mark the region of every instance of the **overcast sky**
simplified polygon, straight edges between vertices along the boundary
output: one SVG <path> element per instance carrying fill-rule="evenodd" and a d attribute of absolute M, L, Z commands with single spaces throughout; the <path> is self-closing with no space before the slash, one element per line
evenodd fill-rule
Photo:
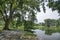
<path fill-rule="evenodd" d="M 38 22 L 39 23 L 40 22 L 44 22 L 44 19 L 58 19 L 60 16 L 57 15 L 59 15 L 57 11 L 52 12 L 51 8 L 48 8 L 46 5 L 46 13 L 43 12 L 42 7 L 40 8 L 41 12 L 37 12 L 37 16 L 36 14 Z"/>

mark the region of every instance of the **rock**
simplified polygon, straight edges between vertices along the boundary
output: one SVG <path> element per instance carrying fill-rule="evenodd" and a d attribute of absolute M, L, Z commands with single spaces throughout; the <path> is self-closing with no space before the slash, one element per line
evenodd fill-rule
<path fill-rule="evenodd" d="M 0 40 L 21 40 L 22 35 L 22 31 L 16 30 L 9 30 L 11 31 L 6 30 L 1 33 L 0 34 Z"/>

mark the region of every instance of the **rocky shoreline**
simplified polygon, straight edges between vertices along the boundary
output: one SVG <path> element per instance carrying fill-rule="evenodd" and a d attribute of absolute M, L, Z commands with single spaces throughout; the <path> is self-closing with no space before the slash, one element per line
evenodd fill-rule
<path fill-rule="evenodd" d="M 14 31 L 10 30 L 11 31 L 6 30 L 2 32 L 0 32 L 0 40 L 22 40 L 22 31 L 18 30 L 12 30 Z"/>
<path fill-rule="evenodd" d="M 0 31 L 0 40 L 39 40 L 34 36 L 27 36 L 29 35 L 25 36 L 23 35 L 23 31 L 17 30 L 6 30 L 4 31 Z"/>

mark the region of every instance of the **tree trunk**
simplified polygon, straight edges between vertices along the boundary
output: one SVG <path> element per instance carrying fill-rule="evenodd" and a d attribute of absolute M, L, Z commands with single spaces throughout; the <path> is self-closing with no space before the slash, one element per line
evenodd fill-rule
<path fill-rule="evenodd" d="M 8 18 L 5 22 L 5 26 L 4 26 L 3 30 L 9 30 L 10 19 L 9 21 Z"/>
<path fill-rule="evenodd" d="M 11 21 L 13 13 L 15 10 L 12 9 L 13 4 L 11 2 L 10 5 L 11 3 L 10 8 L 9 19 L 7 15 L 6 14 L 7 18 L 6 16 L 5 27 L 2 29 L 5 30 L 9 30 L 10 21 Z"/>

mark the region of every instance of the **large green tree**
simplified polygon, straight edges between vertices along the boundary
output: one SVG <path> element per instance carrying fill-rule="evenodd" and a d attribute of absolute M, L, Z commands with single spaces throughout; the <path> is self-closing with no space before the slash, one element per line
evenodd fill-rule
<path fill-rule="evenodd" d="M 37 0 L 0 0 L 0 14 L 1 16 L 0 17 L 4 20 L 5 24 L 4 28 L 2 29 L 7 30 L 9 29 L 9 26 L 12 21 L 16 22 L 16 25 L 20 25 L 21 22 L 25 22 L 24 21 L 26 18 L 25 14 L 26 15 L 27 15 L 29 20 L 30 21 L 34 22 L 35 18 L 36 20 L 35 15 L 37 11 L 40 12 L 40 7 L 39 7 L 41 2 L 43 1 Z M 27 13 L 27 11 L 28 12 L 28 16 Z"/>

